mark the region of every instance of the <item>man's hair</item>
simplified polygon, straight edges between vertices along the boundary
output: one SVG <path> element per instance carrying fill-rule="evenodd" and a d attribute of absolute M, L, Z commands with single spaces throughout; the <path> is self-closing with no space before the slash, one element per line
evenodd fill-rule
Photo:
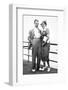
<path fill-rule="evenodd" d="M 38 18 L 37 20 L 36 18 L 34 21 L 35 24 L 36 21 L 39 22 Z"/>

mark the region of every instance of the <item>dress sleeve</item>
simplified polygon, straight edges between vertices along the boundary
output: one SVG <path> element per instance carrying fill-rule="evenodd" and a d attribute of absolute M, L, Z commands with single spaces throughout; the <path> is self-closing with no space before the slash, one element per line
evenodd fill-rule
<path fill-rule="evenodd" d="M 48 28 L 46 30 L 47 37 L 49 38 L 50 36 L 50 32 Z"/>
<path fill-rule="evenodd" d="M 46 31 L 47 35 L 50 35 L 49 29 L 47 27 Z"/>
<path fill-rule="evenodd" d="M 46 40 L 47 42 L 50 38 L 50 33 L 48 27 L 46 30 L 46 34 L 47 40 Z"/>

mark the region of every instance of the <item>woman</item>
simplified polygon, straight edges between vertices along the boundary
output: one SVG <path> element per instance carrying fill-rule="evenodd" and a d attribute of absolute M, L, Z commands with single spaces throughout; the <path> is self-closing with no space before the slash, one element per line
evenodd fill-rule
<path fill-rule="evenodd" d="M 44 21 L 41 23 L 42 29 L 43 27 L 42 36 L 42 51 L 41 49 L 42 53 L 42 57 L 43 65 L 44 65 L 42 69 L 40 70 L 45 70 L 45 61 L 47 61 L 47 65 L 48 65 L 47 71 L 49 72 L 50 70 L 49 57 L 49 52 L 50 46 L 49 35 L 50 35 L 48 27 L 47 29 L 47 25 L 46 21 Z"/>

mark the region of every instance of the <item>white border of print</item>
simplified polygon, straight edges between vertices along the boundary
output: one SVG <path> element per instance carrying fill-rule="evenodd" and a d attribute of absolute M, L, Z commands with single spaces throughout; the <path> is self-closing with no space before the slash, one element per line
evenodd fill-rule
<path fill-rule="evenodd" d="M 64 31 L 63 27 L 64 28 L 63 26 L 64 22 L 63 24 L 64 18 L 64 9 L 53 9 L 53 8 L 51 9 L 47 7 L 44 7 L 47 9 L 39 8 L 26 8 L 22 6 L 24 5 L 10 5 L 9 8 L 9 83 L 12 85 L 26 85 L 31 84 L 29 85 L 34 84 L 47 84 L 58 83 L 63 82 L 65 81 L 64 68 L 64 61 L 63 54 L 64 46 L 63 48 L 64 43 L 62 42 L 64 42 L 63 35 L 63 29 Z M 60 58 L 58 58 L 59 64 L 58 71 L 59 69 L 58 74 L 52 74 L 36 75 L 22 75 L 23 68 L 21 67 L 23 67 L 22 64 L 22 29 L 18 30 L 18 10 L 22 10 L 21 16 L 22 15 L 23 15 L 25 11 L 26 14 L 25 10 L 29 12 L 28 13 L 32 14 L 31 13 L 35 14 L 35 11 L 37 15 L 37 10 L 40 14 L 40 12 L 45 13 L 43 12 L 47 12 L 48 16 L 49 15 L 57 16 L 58 18 L 58 26 L 59 34 L 58 36 L 59 40 L 58 44 L 59 42 L 59 48 L 58 46 L 59 50 L 58 55 Z M 28 11 L 32 10 L 31 11 L 31 12 Z"/>

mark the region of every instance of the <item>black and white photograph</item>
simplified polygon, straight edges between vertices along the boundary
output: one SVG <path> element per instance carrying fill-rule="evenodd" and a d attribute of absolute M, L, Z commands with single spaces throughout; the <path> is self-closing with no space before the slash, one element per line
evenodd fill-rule
<path fill-rule="evenodd" d="M 22 18 L 23 26 L 22 24 L 23 28 L 23 43 L 22 41 L 23 45 L 23 56 L 22 54 L 23 58 L 23 73 L 24 75 L 37 74 L 57 74 L 58 72 L 58 18 L 57 16 L 49 15 L 35 15 L 29 14 L 25 14 L 22 16 L 23 20 Z"/>
<path fill-rule="evenodd" d="M 1 21 L 0 28 L 1 26 L 0 33 L 0 53 L 1 51 L 0 58 L 0 70 L 0 90 L 4 89 L 9 90 L 17 90 L 17 88 L 21 90 L 37 90 L 35 89 L 44 90 L 68 90 L 68 4 L 68 0 L 0 0 L 0 10 L 0 23 Z"/>
<path fill-rule="evenodd" d="M 9 60 L 10 68 L 9 70 L 13 72 L 14 73 L 10 73 L 9 78 L 10 76 L 10 83 L 13 84 L 11 83 L 17 84 L 18 81 L 18 84 L 24 84 L 22 85 L 31 84 L 29 85 L 34 84 L 32 85 L 42 83 L 47 84 L 51 83 L 51 85 L 53 81 L 55 83 L 62 82 L 64 79 L 64 70 L 65 72 L 64 66 L 65 64 L 63 50 L 64 52 L 64 9 L 60 9 L 42 8 L 31 7 L 33 8 L 24 7 L 21 5 L 13 5 L 13 8 L 11 7 L 13 17 L 11 18 L 11 12 L 10 15 L 10 20 L 12 19 L 12 23 L 10 23 L 10 36 L 13 36 L 10 38 L 10 42 L 12 39 L 12 44 L 10 44 L 10 48 L 12 51 L 12 55 L 11 53 L 9 54 L 13 56 L 13 58 L 10 57 L 10 62 Z"/>

